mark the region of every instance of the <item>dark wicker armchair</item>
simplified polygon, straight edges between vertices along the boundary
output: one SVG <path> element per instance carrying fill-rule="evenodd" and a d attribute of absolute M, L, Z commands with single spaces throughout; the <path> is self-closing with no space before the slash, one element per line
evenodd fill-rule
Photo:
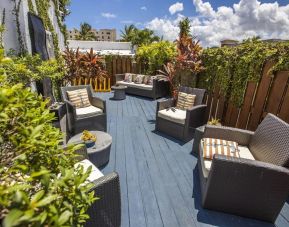
<path fill-rule="evenodd" d="M 176 104 L 176 100 L 172 98 L 164 101 L 160 101 L 157 103 L 156 118 L 156 123 L 155 127 L 156 131 L 162 132 L 173 137 L 181 140 L 186 142 L 192 139 L 194 132 L 195 128 L 205 124 L 205 119 L 206 105 L 202 105 L 203 102 L 205 91 L 204 89 L 191 88 L 187 87 L 180 87 L 179 91 L 182 92 L 191 94 L 196 95 L 195 105 L 190 109 L 189 109 L 184 112 L 175 109 Z M 163 110 L 166 110 L 171 113 L 170 119 L 163 117 L 159 112 Z M 179 111 L 181 116 L 177 116 Z"/>
<path fill-rule="evenodd" d="M 69 133 L 73 135 L 81 132 L 84 130 L 92 130 L 107 131 L 107 126 L 106 105 L 106 101 L 94 96 L 92 90 L 91 85 L 83 85 L 79 86 L 70 86 L 61 88 L 61 92 L 63 101 L 67 104 L 67 109 L 68 129 Z M 79 90 L 77 89 L 87 89 L 89 100 L 91 106 L 86 108 L 77 108 L 70 102 L 67 93 L 67 91 Z"/>
<path fill-rule="evenodd" d="M 203 156 L 203 147 L 201 141 L 199 145 L 199 158 L 198 165 L 201 184 L 202 200 L 202 204 L 204 208 L 226 212 L 271 222 L 275 221 L 289 194 L 289 125 L 272 114 L 268 114 L 259 126 L 255 132 L 225 127 L 205 126 L 204 138 L 212 138 L 228 140 L 237 142 L 239 145 L 240 157 L 242 149 L 246 149 L 253 155 L 251 159 L 243 158 L 237 158 L 220 155 L 214 155 L 209 168 Z"/>
<path fill-rule="evenodd" d="M 88 160 L 88 156 L 87 151 L 85 146 L 84 146 L 75 152 L 80 155 L 78 159 L 81 162 L 85 169 L 90 165 L 93 167 L 89 179 L 93 179 L 94 186 L 91 190 L 95 190 L 95 194 L 99 199 L 95 201 L 92 205 L 88 210 L 88 213 L 90 217 L 85 224 L 86 227 L 93 227 L 97 226 L 106 227 L 121 227 L 121 197 L 120 188 L 119 175 L 115 172 L 109 173 L 111 174 L 104 175 Z"/>

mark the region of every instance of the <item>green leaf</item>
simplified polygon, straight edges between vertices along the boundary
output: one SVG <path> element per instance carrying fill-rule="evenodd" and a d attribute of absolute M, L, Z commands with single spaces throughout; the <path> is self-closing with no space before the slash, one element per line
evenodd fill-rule
<path fill-rule="evenodd" d="M 33 216 L 34 214 L 34 210 L 29 210 L 25 211 L 25 212 L 23 216 L 20 216 L 22 217 L 18 220 L 21 222 L 25 221 L 29 221 Z"/>
<path fill-rule="evenodd" d="M 72 215 L 73 214 L 69 211 L 67 210 L 63 212 L 60 216 L 58 220 L 58 224 L 60 225 L 64 225 L 69 219 Z"/>
<path fill-rule="evenodd" d="M 37 203 L 36 203 L 35 207 L 40 207 L 48 205 L 50 203 L 56 199 L 57 199 L 58 196 L 56 195 L 52 195 L 48 196 Z"/>
<path fill-rule="evenodd" d="M 48 170 L 40 170 L 42 171 L 32 173 L 31 176 L 33 178 L 37 177 L 50 173 L 50 171 Z"/>
<path fill-rule="evenodd" d="M 12 209 L 14 210 L 11 210 L 5 218 L 3 224 L 4 227 L 11 227 L 19 225 L 19 219 L 23 214 L 23 212 L 22 211 L 17 209 Z"/>
<path fill-rule="evenodd" d="M 42 190 L 38 192 L 31 198 L 31 204 L 33 204 L 37 202 L 42 198 L 45 193 L 45 192 L 46 191 Z"/>

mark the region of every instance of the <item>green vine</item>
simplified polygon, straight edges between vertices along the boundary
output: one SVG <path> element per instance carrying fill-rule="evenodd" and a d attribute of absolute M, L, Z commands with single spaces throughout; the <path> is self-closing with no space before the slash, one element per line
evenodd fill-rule
<path fill-rule="evenodd" d="M 271 69 L 270 73 L 282 70 L 289 70 L 289 42 L 284 42 L 270 43 L 261 41 L 253 38 L 245 41 L 241 44 L 235 47 L 209 48 L 204 50 L 202 57 L 203 62 L 206 69 L 200 76 L 200 81 L 199 86 L 208 89 L 211 93 L 214 89 L 219 88 L 222 94 L 226 96 L 231 102 L 240 107 L 243 103 L 246 88 L 249 81 L 258 82 L 261 77 L 264 64 L 269 60 L 275 63 L 274 67 Z"/>
<path fill-rule="evenodd" d="M 20 7 L 22 2 L 22 0 L 12 0 L 12 1 L 14 4 L 13 9 L 12 11 L 15 16 L 16 26 L 17 33 L 19 46 L 19 55 L 24 55 L 28 52 L 27 51 L 24 40 L 23 39 L 21 29 L 19 18 Z"/>
<path fill-rule="evenodd" d="M 50 31 L 52 35 L 53 42 L 55 55 L 55 58 L 58 59 L 60 58 L 60 51 L 59 46 L 58 37 L 55 31 L 52 23 L 49 17 L 48 12 L 50 5 L 50 1 L 46 1 L 36 0 L 35 2 L 37 7 L 38 15 L 39 16 L 42 18 L 44 25 L 45 29 Z"/>
<path fill-rule="evenodd" d="M 63 20 L 60 14 L 59 8 L 61 8 L 66 12 L 65 6 L 67 6 L 65 5 L 70 3 L 68 1 L 64 6 L 63 4 L 65 3 L 60 4 L 59 1 L 55 0 L 53 0 L 53 2 L 55 6 L 55 13 L 57 20 L 58 25 L 60 29 L 60 30 L 64 36 L 64 41 L 66 46 L 67 46 L 68 34 L 66 25 L 62 23 L 62 19 Z"/>
<path fill-rule="evenodd" d="M 5 7 L 2 12 L 2 17 L 0 27 L 0 49 L 3 49 L 4 48 L 3 43 L 4 38 L 5 26 L 5 18 L 6 14 Z"/>
<path fill-rule="evenodd" d="M 32 0 L 28 0 L 28 5 L 29 11 L 35 14 L 36 14 L 33 3 L 32 4 Z"/>

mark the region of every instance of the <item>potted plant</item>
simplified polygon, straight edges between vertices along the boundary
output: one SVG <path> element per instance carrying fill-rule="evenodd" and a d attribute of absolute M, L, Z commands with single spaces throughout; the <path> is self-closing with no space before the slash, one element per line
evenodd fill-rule
<path fill-rule="evenodd" d="M 81 138 L 84 142 L 87 148 L 93 147 L 95 145 L 96 139 L 97 141 L 96 135 L 95 135 L 90 132 L 86 130 L 84 130 L 82 134 Z"/>
<path fill-rule="evenodd" d="M 215 118 L 211 118 L 211 119 L 212 120 L 208 121 L 208 125 L 218 126 L 222 126 L 221 125 L 220 119 Z"/>

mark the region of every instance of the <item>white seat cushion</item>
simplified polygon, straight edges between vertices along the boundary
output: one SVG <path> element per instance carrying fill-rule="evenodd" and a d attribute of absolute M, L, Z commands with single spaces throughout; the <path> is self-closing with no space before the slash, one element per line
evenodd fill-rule
<path fill-rule="evenodd" d="M 77 166 L 82 166 L 84 170 L 85 173 L 90 166 L 92 167 L 92 168 L 91 172 L 88 178 L 86 179 L 90 182 L 92 182 L 104 176 L 100 170 L 91 162 L 87 159 L 83 160 L 75 164 L 74 167 L 75 169 L 79 167 Z"/>
<path fill-rule="evenodd" d="M 185 124 L 186 116 L 186 110 L 182 110 L 175 108 L 167 108 L 169 109 L 165 109 L 158 112 L 158 116 L 162 118 L 176 123 L 183 124 L 183 125 Z"/>
<path fill-rule="evenodd" d="M 76 108 L 76 115 L 79 117 L 84 117 L 88 115 L 95 114 L 99 114 L 103 113 L 103 110 L 94 106 L 87 106 L 89 107 L 80 108 Z"/>
<path fill-rule="evenodd" d="M 252 160 L 255 160 L 254 156 L 252 154 L 248 148 L 247 147 L 238 145 L 238 146 L 240 157 L 241 158 Z M 204 176 L 205 177 L 207 178 L 209 174 L 210 168 L 211 170 L 212 160 L 206 159 L 205 160 L 202 156 L 201 159 L 201 163 Z M 203 147 L 201 142 L 201 148 L 203 151 Z"/>
<path fill-rule="evenodd" d="M 120 81 L 119 81 L 115 84 L 119 85 L 123 85 L 129 87 L 139 88 L 145 90 L 153 90 L 153 86 L 152 85 L 142 84 L 137 84 L 133 82 L 129 83 L 130 82 Z"/>

